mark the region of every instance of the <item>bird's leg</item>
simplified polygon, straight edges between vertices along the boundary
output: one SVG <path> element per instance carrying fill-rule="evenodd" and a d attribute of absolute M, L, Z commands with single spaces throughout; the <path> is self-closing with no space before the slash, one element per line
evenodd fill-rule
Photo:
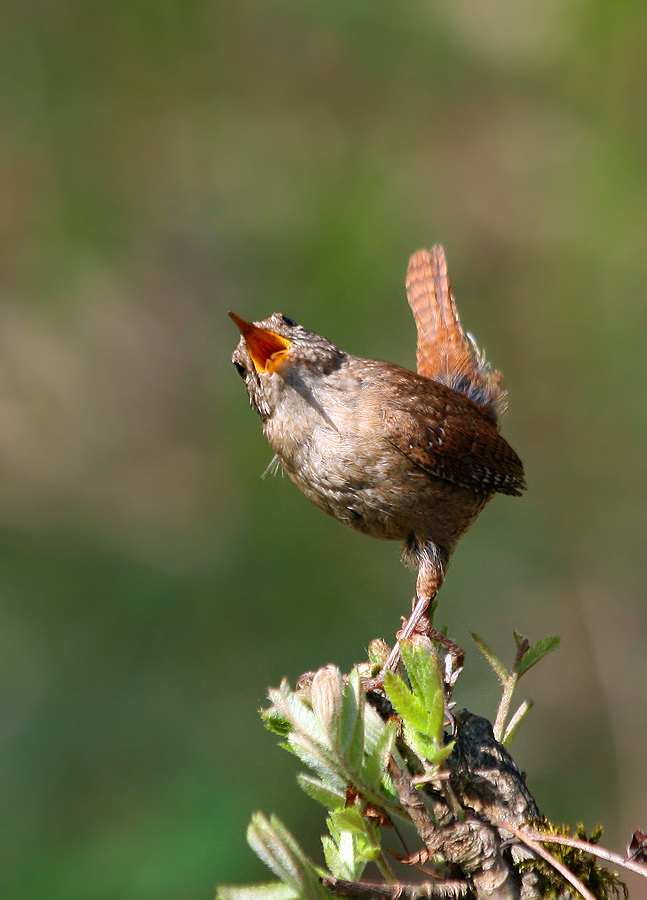
<path fill-rule="evenodd" d="M 411 637 L 416 632 L 424 634 L 432 639 L 436 639 L 437 632 L 432 628 L 430 614 L 436 596 L 444 580 L 445 561 L 435 545 L 428 543 L 421 548 L 415 548 L 419 566 L 412 612 L 409 618 L 396 636 L 398 641 L 405 640 Z M 399 644 L 395 645 L 389 656 L 385 665 L 385 669 L 395 670 L 400 660 Z"/>
<path fill-rule="evenodd" d="M 416 599 L 413 612 L 402 633 L 398 636 L 400 640 L 416 632 L 422 633 L 446 649 L 444 679 L 449 697 L 463 666 L 464 652 L 460 646 L 443 634 L 432 627 L 431 621 L 435 598 L 443 583 L 449 555 L 438 550 L 435 546 L 427 543 L 419 555 L 420 562 L 416 590 L 416 598 L 430 596 L 431 598 L 416 620 L 418 605 L 423 605 Z M 412 630 L 405 634 L 412 620 L 415 620 Z"/>
<path fill-rule="evenodd" d="M 449 693 L 462 669 L 464 652 L 458 645 L 432 627 L 430 614 L 437 594 L 443 582 L 449 555 L 430 542 L 416 548 L 419 567 L 412 613 L 396 636 L 398 641 L 409 639 L 414 633 L 420 633 L 439 643 L 448 651 L 445 661 L 444 680 Z M 401 656 L 398 642 L 391 651 L 381 672 L 366 685 L 369 689 L 381 687 L 385 670 L 394 671 L 399 664 Z"/>

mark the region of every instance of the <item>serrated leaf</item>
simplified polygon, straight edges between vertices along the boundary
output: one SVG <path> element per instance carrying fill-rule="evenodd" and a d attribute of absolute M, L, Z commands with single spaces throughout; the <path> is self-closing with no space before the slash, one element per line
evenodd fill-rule
<path fill-rule="evenodd" d="M 313 677 L 310 694 L 313 713 L 327 735 L 331 747 L 337 747 L 339 743 L 339 732 L 341 716 L 343 683 L 340 670 L 336 666 L 328 665 L 318 670 Z"/>
<path fill-rule="evenodd" d="M 340 731 L 340 739 L 341 751 L 354 771 L 359 771 L 364 753 L 364 717 L 365 701 L 358 670 L 354 667 L 343 690 Z"/>
<path fill-rule="evenodd" d="M 291 752 L 299 758 L 302 762 L 325 782 L 334 788 L 345 789 L 345 778 L 338 773 L 332 760 L 324 754 L 315 749 L 314 753 L 309 741 L 305 746 L 301 736 L 292 733 L 289 738 L 288 745 Z"/>
<path fill-rule="evenodd" d="M 340 834 L 343 830 L 358 834 L 363 834 L 365 829 L 361 814 L 359 810 L 356 806 L 347 806 L 341 809 L 333 811 L 329 817 L 329 823 L 331 830 L 336 829 Z"/>
<path fill-rule="evenodd" d="M 405 726 L 405 740 L 418 755 L 423 759 L 435 764 L 438 756 L 442 751 L 443 747 L 435 737 L 424 732 L 410 729 Z"/>
<path fill-rule="evenodd" d="M 357 856 L 365 862 L 370 862 L 374 861 L 380 857 L 380 849 L 378 843 L 365 832 L 361 835 L 354 836 L 354 845 L 356 850 Z"/>
<path fill-rule="evenodd" d="M 426 723 L 426 711 L 418 699 L 414 696 L 400 677 L 393 672 L 387 671 L 384 675 L 384 689 L 394 708 L 407 726 L 415 730 L 424 731 Z"/>
<path fill-rule="evenodd" d="M 344 831 L 333 837 L 323 836 L 322 842 L 326 863 L 332 874 L 339 878 L 350 881 L 355 881 L 359 879 L 366 865 L 366 861 L 358 850 L 358 842 L 356 836 L 348 832 Z"/>
<path fill-rule="evenodd" d="M 348 870 L 335 842 L 330 836 L 323 836 L 321 840 L 326 864 L 329 870 L 335 877 L 347 880 L 352 880 L 349 876 Z"/>
<path fill-rule="evenodd" d="M 261 718 L 266 728 L 270 731 L 282 737 L 288 735 L 292 729 L 292 726 L 286 718 L 273 706 L 265 710 L 260 711 Z"/>
<path fill-rule="evenodd" d="M 404 640 L 400 642 L 400 649 L 412 690 L 422 704 L 425 709 L 430 710 L 437 702 L 438 693 L 443 691 L 436 658 L 434 654 L 423 647 Z"/>
<path fill-rule="evenodd" d="M 310 707 L 294 694 L 288 683 L 284 678 L 279 689 L 272 689 L 269 693 L 270 699 L 280 714 L 292 725 L 294 730 L 301 732 L 322 746 L 329 746 L 328 736 Z"/>
<path fill-rule="evenodd" d="M 381 856 L 379 830 L 375 823 L 363 816 L 357 806 L 351 806 L 335 812 L 328 817 L 328 827 L 333 840 L 338 849 L 340 855 L 348 870 L 355 872 L 355 877 L 359 877 L 366 863 L 377 859 Z"/>
<path fill-rule="evenodd" d="M 558 636 L 549 636 L 540 639 L 533 645 L 528 650 L 523 657 L 518 668 L 518 673 L 519 677 L 526 673 L 529 669 L 558 647 L 562 639 Z"/>
<path fill-rule="evenodd" d="M 301 747 L 312 756 L 320 760 L 325 765 L 335 768 L 334 763 L 336 755 L 327 744 L 322 744 L 314 740 L 307 733 L 294 729 L 288 736 L 287 744 L 291 747 Z"/>
<path fill-rule="evenodd" d="M 297 781 L 301 788 L 313 799 L 323 805 L 326 809 L 333 810 L 339 809 L 345 804 L 346 798 L 345 793 L 341 790 L 337 790 L 326 784 L 322 780 L 306 774 L 301 773 L 297 775 Z"/>
<path fill-rule="evenodd" d="M 388 799 L 392 803 L 399 807 L 400 805 L 394 785 L 392 777 L 387 769 L 383 774 L 380 789 L 380 794 Z"/>
<path fill-rule="evenodd" d="M 435 695 L 430 698 L 427 710 L 427 723 L 425 729 L 425 733 L 433 737 L 437 743 L 442 744 L 443 738 L 443 726 L 445 706 L 444 697 L 444 690 L 439 684 Z"/>
<path fill-rule="evenodd" d="M 385 722 L 371 705 L 365 702 L 363 711 L 364 719 L 364 727 L 363 725 L 365 748 L 365 754 L 370 754 L 381 739 L 385 728 Z"/>
<path fill-rule="evenodd" d="M 356 845 L 357 843 L 355 836 L 348 832 L 342 832 L 339 837 L 338 844 L 339 853 L 346 866 L 349 876 L 349 880 L 355 880 L 359 873 L 363 867 L 363 861 L 358 856 Z"/>
<path fill-rule="evenodd" d="M 281 822 L 274 815 L 268 820 L 260 812 L 253 815 L 247 834 L 248 843 L 266 865 L 286 884 L 308 900 L 321 900 L 331 897 L 320 883 L 318 873 L 314 865 L 303 852 L 294 838 Z"/>
<path fill-rule="evenodd" d="M 374 639 L 369 643 L 368 650 L 368 659 L 371 666 L 381 669 L 384 667 L 390 652 L 390 648 L 383 639 Z"/>
<path fill-rule="evenodd" d="M 485 643 L 478 635 L 472 632 L 471 634 L 472 638 L 481 652 L 486 658 L 502 683 L 505 683 L 510 674 L 505 666 L 498 657 Z"/>
<path fill-rule="evenodd" d="M 434 763 L 443 745 L 444 694 L 437 668 L 432 665 L 431 672 L 435 679 L 430 676 L 429 655 L 417 648 L 410 648 L 403 655 L 415 694 L 411 692 L 399 677 L 390 673 L 385 673 L 384 687 L 394 707 L 402 718 L 407 741 L 417 754 Z M 409 673 L 410 664 L 413 674 Z"/>
<path fill-rule="evenodd" d="M 432 761 L 435 765 L 439 765 L 445 761 L 449 756 L 454 748 L 456 742 L 452 740 L 447 744 L 442 746 L 437 749 L 435 757 Z"/>
<path fill-rule="evenodd" d="M 221 886 L 217 889 L 216 900 L 301 900 L 302 894 L 286 884 L 279 882 L 249 886 Z"/>
<path fill-rule="evenodd" d="M 362 772 L 364 778 L 372 789 L 377 789 L 381 782 L 393 748 L 397 732 L 397 724 L 394 720 L 385 725 L 382 734 L 373 748 L 370 754 L 366 756 Z"/>

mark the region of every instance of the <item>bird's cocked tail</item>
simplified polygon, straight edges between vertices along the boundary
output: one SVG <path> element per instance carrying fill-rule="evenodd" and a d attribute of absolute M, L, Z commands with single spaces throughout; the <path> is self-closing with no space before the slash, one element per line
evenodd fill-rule
<path fill-rule="evenodd" d="M 413 312 L 417 328 L 417 367 L 418 373 L 462 393 L 490 414 L 496 424 L 506 408 L 506 392 L 501 374 L 492 369 L 472 337 L 464 333 L 450 288 L 445 254 L 442 245 L 436 244 L 429 250 L 419 250 L 410 259 L 407 274 L 406 285 L 409 303 Z"/>

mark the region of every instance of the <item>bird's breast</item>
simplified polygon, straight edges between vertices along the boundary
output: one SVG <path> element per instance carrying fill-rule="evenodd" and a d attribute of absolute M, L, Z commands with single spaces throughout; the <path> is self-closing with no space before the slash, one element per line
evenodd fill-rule
<path fill-rule="evenodd" d="M 474 517 L 487 499 L 436 477 L 411 463 L 388 439 L 384 426 L 382 404 L 360 385 L 350 391 L 347 384 L 345 392 L 327 391 L 323 396 L 314 392 L 308 397 L 298 395 L 277 406 L 272 417 L 264 425 L 266 436 L 287 475 L 313 503 L 339 521 L 374 537 L 403 540 L 412 532 L 432 538 L 449 547 L 454 544 L 471 519 L 465 515 L 465 505 L 474 502 Z"/>

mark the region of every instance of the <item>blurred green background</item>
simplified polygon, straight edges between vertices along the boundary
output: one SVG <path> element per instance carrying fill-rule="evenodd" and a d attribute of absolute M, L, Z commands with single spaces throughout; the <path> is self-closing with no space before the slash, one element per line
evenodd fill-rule
<path fill-rule="evenodd" d="M 520 501 L 497 497 L 459 546 L 443 592 L 439 618 L 469 651 L 457 702 L 493 716 L 498 690 L 468 637 L 471 629 L 510 659 L 513 627 L 532 637 L 561 633 L 563 648 L 526 679 L 536 705 L 514 752 L 543 811 L 557 820 L 607 824 L 606 843 L 621 850 L 633 829 L 646 826 L 647 408 L 645 401 L 647 166 L 647 12 L 643 3 L 582 0 L 449 0 L 445 2 L 121 0 L 108 4 L 5 0 L 0 16 L 0 690 L 1 895 L 8 898 L 166 900 L 211 898 L 215 883 L 259 880 L 267 875 L 244 841 L 246 824 L 254 808 L 277 812 L 315 857 L 322 815 L 293 782 L 297 766 L 264 731 L 256 714 L 269 685 L 331 661 L 348 668 L 375 636 L 391 638 L 413 592 L 413 576 L 398 563 L 399 548 L 348 532 L 310 505 L 285 478 L 259 478 L 272 457 L 229 358 L 238 336 L 226 310 L 257 320 L 279 309 L 356 353 L 414 366 L 415 332 L 403 289 L 408 256 L 421 247 L 444 241 L 462 319 L 507 378 L 511 406 L 503 430 L 526 464 L 530 493 Z"/>

